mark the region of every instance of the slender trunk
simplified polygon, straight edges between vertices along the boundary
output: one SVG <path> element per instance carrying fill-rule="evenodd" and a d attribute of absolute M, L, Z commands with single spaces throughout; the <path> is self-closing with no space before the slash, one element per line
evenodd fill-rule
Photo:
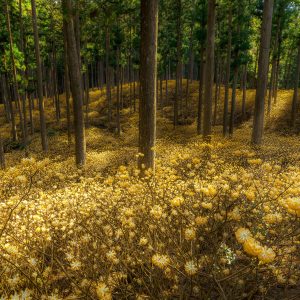
<path fill-rule="evenodd" d="M 291 123 L 292 127 L 295 127 L 296 123 L 297 114 L 298 110 L 299 101 L 298 97 L 300 96 L 298 94 L 299 90 L 299 86 L 300 68 L 300 40 L 299 42 L 298 51 L 297 64 L 296 73 L 295 77 L 294 90 L 292 106 Z"/>
<path fill-rule="evenodd" d="M 219 89 L 221 77 L 220 71 L 221 67 L 220 55 L 218 53 L 218 57 L 216 67 L 216 71 L 215 78 L 216 82 L 215 89 L 214 106 L 213 121 L 213 125 L 215 126 L 217 122 L 218 107 L 219 93 Z"/>
<path fill-rule="evenodd" d="M 233 135 L 234 127 L 235 114 L 236 104 L 236 90 L 238 75 L 238 67 L 236 66 L 234 70 L 234 75 L 233 79 L 232 92 L 231 111 L 229 127 L 229 133 L 231 136 Z"/>
<path fill-rule="evenodd" d="M 10 15 L 8 4 L 7 0 L 5 2 L 5 6 L 6 12 L 5 10 L 6 16 L 7 30 L 9 37 L 10 56 L 12 65 L 13 80 L 14 86 L 14 90 L 16 98 L 16 104 L 19 114 L 21 131 L 24 145 L 26 145 L 26 140 L 24 126 L 23 113 L 22 115 L 20 100 L 19 88 L 18 84 L 16 67 L 15 62 L 13 50 L 13 39 L 11 30 Z"/>
<path fill-rule="evenodd" d="M 163 106 L 163 77 L 164 76 L 160 75 L 160 105 L 162 109 Z"/>
<path fill-rule="evenodd" d="M 6 88 L 5 77 L 6 76 L 2 75 L 0 77 L 1 81 L 0 84 L 1 86 L 2 96 L 4 104 L 6 120 L 9 124 L 11 121 L 11 115 L 9 102 L 7 90 Z"/>
<path fill-rule="evenodd" d="M 181 0 L 176 0 L 177 20 L 176 30 L 177 34 L 177 52 L 176 57 L 177 55 L 176 76 L 176 91 L 174 105 L 174 118 L 173 123 L 175 128 L 178 124 L 179 112 L 179 103 L 182 99 L 182 91 L 181 87 L 182 87 L 181 83 L 182 77 L 182 20 L 181 22 L 182 16 L 182 5 Z"/>
<path fill-rule="evenodd" d="M 110 33 L 108 25 L 106 27 L 106 36 L 105 40 L 106 54 L 106 60 L 105 64 L 106 64 L 105 68 L 106 74 L 106 97 L 108 109 L 108 127 L 110 127 L 111 119 L 111 85 L 110 66 L 109 62 L 110 48 Z"/>
<path fill-rule="evenodd" d="M 75 140 L 76 164 L 79 166 L 85 166 L 86 152 L 85 132 L 84 123 L 83 106 L 82 79 L 80 69 L 79 56 L 77 52 L 76 42 L 74 28 L 74 24 L 72 16 L 72 11 L 73 9 L 71 0 L 62 0 L 63 11 L 65 12 L 64 20 L 66 28 L 67 48 L 68 63 L 70 79 L 70 85 L 72 93 L 74 118 Z"/>
<path fill-rule="evenodd" d="M 202 125 L 203 101 L 203 89 L 205 64 L 204 53 L 205 52 L 203 47 L 202 45 L 200 52 L 200 61 L 199 72 L 200 76 L 199 81 L 199 93 L 198 104 L 197 123 L 197 133 L 199 136 L 202 132 Z"/>
<path fill-rule="evenodd" d="M 34 127 L 33 111 L 33 100 L 32 96 L 29 91 L 28 94 L 29 109 L 30 125 L 31 131 L 31 135 L 33 135 L 35 130 Z"/>
<path fill-rule="evenodd" d="M 208 12 L 207 41 L 206 58 L 206 62 L 204 82 L 204 109 L 203 132 L 203 136 L 204 140 L 210 141 L 211 137 L 212 129 L 212 100 L 213 94 L 214 72 L 214 59 L 215 37 L 215 29 L 216 7 L 216 0 L 208 0 Z"/>
<path fill-rule="evenodd" d="M 265 0 L 264 3 L 263 19 L 261 33 L 261 39 L 259 59 L 258 74 L 258 79 L 256 92 L 255 105 L 255 110 L 254 115 L 252 137 L 252 143 L 257 145 L 261 144 L 263 135 L 264 123 L 265 102 L 265 98 L 267 83 L 268 72 L 269 58 L 270 44 L 272 23 L 273 9 L 274 0 Z"/>
<path fill-rule="evenodd" d="M 119 62 L 120 58 L 120 51 L 118 47 L 116 57 L 116 63 L 117 64 L 116 75 L 117 93 L 117 133 L 119 137 L 121 133 L 120 120 L 120 66 Z"/>
<path fill-rule="evenodd" d="M 254 77 L 254 82 L 253 87 L 256 88 L 257 88 L 257 78 L 258 76 L 257 71 L 258 67 L 259 53 L 259 41 L 257 41 L 256 50 L 257 50 L 255 56 L 255 62 Z"/>
<path fill-rule="evenodd" d="M 284 69 L 284 81 L 283 79 L 284 84 L 284 88 L 287 89 L 288 81 L 289 69 L 291 64 L 291 60 L 290 59 L 292 54 L 292 50 L 294 49 L 290 48 L 287 53 L 286 61 Z"/>
<path fill-rule="evenodd" d="M 25 65 L 26 69 L 25 72 L 21 70 L 21 76 L 24 77 L 28 78 L 27 73 L 28 64 L 27 63 L 27 57 L 25 51 L 24 52 L 25 47 L 24 28 L 23 24 L 22 11 L 22 0 L 19 0 L 19 9 L 20 29 L 20 49 L 23 54 L 24 54 L 25 60 Z M 24 130 L 24 148 L 26 149 L 28 141 L 28 137 L 27 120 L 26 101 L 26 93 L 25 88 L 24 86 L 24 90 L 21 96 L 22 100 L 22 108 L 23 118 L 24 126 L 23 124 Z"/>
<path fill-rule="evenodd" d="M 124 69 L 125 68 L 121 67 L 121 73 L 120 88 L 120 109 L 122 110 L 124 105 L 123 100 L 123 90 L 124 74 Z"/>
<path fill-rule="evenodd" d="M 267 115 L 270 116 L 272 101 L 273 96 L 274 98 L 274 90 L 276 75 L 276 69 L 278 50 L 279 37 L 280 27 L 280 15 L 277 19 L 277 26 L 275 39 L 273 52 L 272 65 L 271 75 L 269 88 L 268 103 Z"/>
<path fill-rule="evenodd" d="M 276 106 L 277 101 L 278 89 L 279 73 L 280 64 L 281 52 L 281 38 L 280 36 L 279 41 L 278 50 L 276 64 L 275 78 L 274 89 L 273 95 L 274 99 L 274 103 Z"/>
<path fill-rule="evenodd" d="M 135 72 L 133 69 L 133 98 L 134 112 L 136 112 L 136 83 L 135 76 Z"/>
<path fill-rule="evenodd" d="M 267 115 L 270 116 L 272 100 L 273 87 L 275 72 L 275 63 L 273 59 L 272 64 L 271 75 L 269 87 L 268 102 Z"/>
<path fill-rule="evenodd" d="M 60 111 L 60 105 L 58 93 L 57 81 L 56 62 L 56 51 L 53 43 L 52 62 L 52 76 L 53 92 L 53 96 L 55 107 L 56 118 L 56 122 L 59 123 L 60 119 L 61 112 Z"/>
<path fill-rule="evenodd" d="M 6 165 L 5 166 L 5 161 L 4 150 L 2 137 L 0 135 L 0 165 L 1 169 L 5 169 Z"/>
<path fill-rule="evenodd" d="M 100 61 L 100 67 L 99 65 L 100 71 L 99 69 L 100 73 L 100 85 L 99 87 L 101 91 L 104 85 L 104 66 L 102 61 Z"/>
<path fill-rule="evenodd" d="M 140 70 L 141 97 L 140 101 L 139 122 L 139 153 L 143 154 L 139 158 L 139 167 L 141 170 L 151 168 L 154 172 L 155 168 L 155 155 L 156 125 L 156 87 L 157 65 L 157 47 L 158 25 L 158 0 L 141 0 L 141 44 L 140 57 L 141 61 Z"/>
<path fill-rule="evenodd" d="M 190 73 L 188 72 L 186 83 L 186 88 L 185 103 L 185 119 L 187 119 L 188 115 L 188 101 L 190 86 Z"/>
<path fill-rule="evenodd" d="M 7 76 L 7 74 L 5 74 L 4 78 L 3 78 L 5 82 L 5 87 L 7 92 L 8 100 L 9 105 L 11 114 L 11 127 L 12 139 L 13 141 L 17 141 L 17 132 L 15 118 L 15 114 L 13 105 L 12 100 L 13 99 Z"/>
<path fill-rule="evenodd" d="M 228 34 L 227 55 L 226 67 L 225 82 L 225 91 L 224 104 L 223 125 L 223 136 L 226 137 L 228 133 L 228 122 L 229 102 L 229 89 L 230 73 L 231 63 L 232 33 L 232 11 L 231 2 L 230 5 L 229 9 L 228 30 Z"/>
<path fill-rule="evenodd" d="M 247 65 L 244 66 L 243 75 L 243 82 L 242 99 L 242 120 L 244 121 L 246 118 L 246 100 L 247 84 Z"/>
<path fill-rule="evenodd" d="M 85 110 L 86 120 L 86 127 L 90 126 L 89 125 L 89 104 L 90 100 L 89 91 L 89 87 L 90 83 L 89 78 L 89 69 L 87 64 L 86 69 L 84 76 L 85 95 L 85 106 L 86 112 Z"/>
<path fill-rule="evenodd" d="M 70 145 L 72 141 L 71 132 L 71 121 L 70 102 L 70 87 L 69 70 L 68 63 L 67 44 L 67 33 L 66 22 L 63 22 L 64 45 L 64 69 L 65 75 L 64 73 L 65 78 L 65 82 L 66 102 L 66 107 L 67 123 L 68 143 Z"/>
<path fill-rule="evenodd" d="M 168 87 L 168 71 L 166 68 L 165 80 L 166 78 L 165 83 L 165 102 L 167 106 L 169 102 Z"/>
<path fill-rule="evenodd" d="M 37 21 L 35 0 L 31 0 L 32 10 L 32 22 L 34 34 L 34 39 L 35 51 L 36 61 L 37 83 L 38 94 L 39 102 L 40 126 L 41 134 L 42 148 L 44 152 L 48 152 L 48 144 L 47 133 L 45 117 L 44 108 L 43 90 L 42 75 L 41 59 L 40 54 L 39 40 L 38 31 Z"/>

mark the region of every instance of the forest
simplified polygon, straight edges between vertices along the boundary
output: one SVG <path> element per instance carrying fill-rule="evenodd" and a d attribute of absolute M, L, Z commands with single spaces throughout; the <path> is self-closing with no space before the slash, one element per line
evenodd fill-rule
<path fill-rule="evenodd" d="M 300 300 L 300 0 L 0 0 L 0 300 L 67 300 L 76 299 L 123 300 L 169 299 L 232 300 Z"/>

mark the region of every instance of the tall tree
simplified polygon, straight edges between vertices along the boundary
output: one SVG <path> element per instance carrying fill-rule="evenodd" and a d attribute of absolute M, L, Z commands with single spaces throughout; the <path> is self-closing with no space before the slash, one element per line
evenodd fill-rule
<path fill-rule="evenodd" d="M 297 112 L 299 103 L 299 86 L 300 68 L 300 38 L 299 40 L 298 53 L 297 60 L 296 65 L 297 63 L 296 71 L 294 87 L 293 99 L 292 104 L 291 123 L 292 127 L 295 127 L 296 123 Z"/>
<path fill-rule="evenodd" d="M 37 87 L 39 102 L 40 127 L 41 134 L 42 148 L 44 152 L 48 152 L 48 144 L 47 133 L 45 116 L 44 109 L 43 89 L 42 74 L 42 68 L 39 43 L 38 29 L 37 20 L 36 9 L 36 5 L 35 0 L 31 0 L 32 12 L 32 21 L 34 36 L 35 53 L 36 61 L 37 84 Z"/>
<path fill-rule="evenodd" d="M 265 99 L 268 76 L 269 58 L 272 21 L 274 0 L 265 0 L 264 3 L 263 16 L 261 32 L 261 37 L 259 58 L 258 71 L 258 77 L 256 93 L 255 102 L 255 107 L 253 124 L 252 139 L 252 143 L 257 145 L 261 144 L 263 135 L 264 124 L 265 104 Z"/>
<path fill-rule="evenodd" d="M 155 148 L 154 150 L 156 135 L 156 90 L 157 68 L 157 46 L 158 24 L 158 0 L 141 0 L 141 41 L 140 58 L 141 62 L 140 69 L 140 73 L 141 95 L 139 113 L 139 152 L 142 154 L 139 159 L 139 166 L 142 170 L 142 167 L 155 169 Z"/>
<path fill-rule="evenodd" d="M 179 101 L 182 101 L 182 5 L 181 0 L 175 0 L 175 6 L 177 14 L 176 19 L 177 44 L 176 55 L 176 88 L 174 104 L 174 126 L 178 126 L 179 108 Z"/>
<path fill-rule="evenodd" d="M 228 23 L 228 37 L 227 52 L 226 63 L 225 84 L 225 96 L 224 103 L 223 124 L 223 136 L 226 136 L 228 133 L 228 126 L 229 96 L 229 86 L 230 80 L 231 62 L 232 42 L 232 13 L 231 0 L 230 0 L 228 6 L 229 4 Z"/>
<path fill-rule="evenodd" d="M 204 115 L 203 132 L 203 136 L 205 140 L 209 140 L 212 132 L 212 110 L 213 94 L 214 72 L 214 59 L 215 37 L 215 29 L 216 7 L 216 0 L 208 0 L 208 10 L 207 33 L 207 38 L 206 59 L 206 63 L 204 83 Z"/>
<path fill-rule="evenodd" d="M 20 125 L 22 133 L 22 136 L 24 144 L 26 144 L 26 140 L 24 126 L 23 115 L 21 109 L 20 99 L 19 88 L 17 77 L 17 73 L 15 61 L 13 46 L 13 39 L 12 35 L 10 17 L 10 13 L 8 4 L 7 0 L 5 0 L 5 9 L 6 19 L 7 29 L 9 37 L 9 42 L 10 56 L 12 67 L 13 78 L 14 90 L 16 98 L 16 104 L 18 109 L 20 121 Z"/>
<path fill-rule="evenodd" d="M 5 169 L 5 158 L 4 153 L 3 140 L 1 136 L 0 137 L 0 167 L 1 169 Z"/>
<path fill-rule="evenodd" d="M 80 69 L 79 56 L 77 52 L 77 48 L 74 28 L 73 13 L 72 15 L 73 10 L 72 1 L 70 0 L 62 0 L 62 7 L 64 15 L 65 28 L 66 28 L 68 66 L 69 70 L 70 84 L 72 94 L 73 102 L 74 123 L 75 135 L 75 145 L 76 163 L 79 167 L 85 165 L 86 155 L 86 151 L 85 130 L 84 125 L 83 104 L 83 100 L 82 79 Z"/>

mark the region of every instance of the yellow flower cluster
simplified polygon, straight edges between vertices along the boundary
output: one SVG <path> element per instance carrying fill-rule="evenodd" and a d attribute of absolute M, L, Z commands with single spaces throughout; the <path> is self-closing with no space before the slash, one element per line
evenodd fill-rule
<path fill-rule="evenodd" d="M 272 248 L 268 248 L 261 245 L 257 240 L 253 238 L 251 233 L 248 229 L 244 228 L 240 228 L 236 230 L 235 234 L 237 239 L 239 243 L 243 244 L 243 248 L 246 253 L 252 256 L 254 256 L 258 258 L 261 263 L 269 263 L 273 262 L 276 257 L 276 255 Z"/>

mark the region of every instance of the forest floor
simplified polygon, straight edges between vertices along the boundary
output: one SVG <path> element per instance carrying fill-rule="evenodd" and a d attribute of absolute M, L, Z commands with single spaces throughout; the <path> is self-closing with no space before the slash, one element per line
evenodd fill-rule
<path fill-rule="evenodd" d="M 253 109 L 255 90 L 249 90 L 247 100 L 248 121 L 236 125 L 234 136 L 225 140 L 222 136 L 222 95 L 211 145 L 203 142 L 201 136 L 196 136 L 196 122 L 172 128 L 171 105 L 158 112 L 157 168 L 156 173 L 141 180 L 136 169 L 138 134 L 138 115 L 128 108 L 121 111 L 121 137 L 105 127 L 105 93 L 98 90 L 92 90 L 89 116 L 90 124 L 86 131 L 87 151 L 87 166 L 79 171 L 75 166 L 74 145 L 68 145 L 64 97 L 61 96 L 62 119 L 57 123 L 48 121 L 49 151 L 48 155 L 42 154 L 39 131 L 32 136 L 25 156 L 25 150 L 11 150 L 9 125 L 4 124 L 3 107 L 0 107 L 0 134 L 5 139 L 7 169 L 0 172 L 0 298 L 7 299 L 251 299 L 300 299 L 300 233 L 299 229 L 300 205 L 300 121 L 292 132 L 288 125 L 293 91 L 278 91 L 278 102 L 267 119 L 263 146 L 257 147 L 251 145 L 252 120 L 249 112 Z M 198 95 L 198 83 L 193 81 L 188 99 L 189 107 L 188 119 L 195 117 Z M 55 112 L 51 99 L 46 102 L 46 120 L 55 120 Z M 241 113 L 241 92 L 237 92 L 237 119 Z M 129 98 L 129 86 L 124 86 L 124 101 Z M 38 129 L 38 111 L 34 110 L 34 121 Z M 170 82 L 170 97 L 174 89 L 174 82 Z"/>

